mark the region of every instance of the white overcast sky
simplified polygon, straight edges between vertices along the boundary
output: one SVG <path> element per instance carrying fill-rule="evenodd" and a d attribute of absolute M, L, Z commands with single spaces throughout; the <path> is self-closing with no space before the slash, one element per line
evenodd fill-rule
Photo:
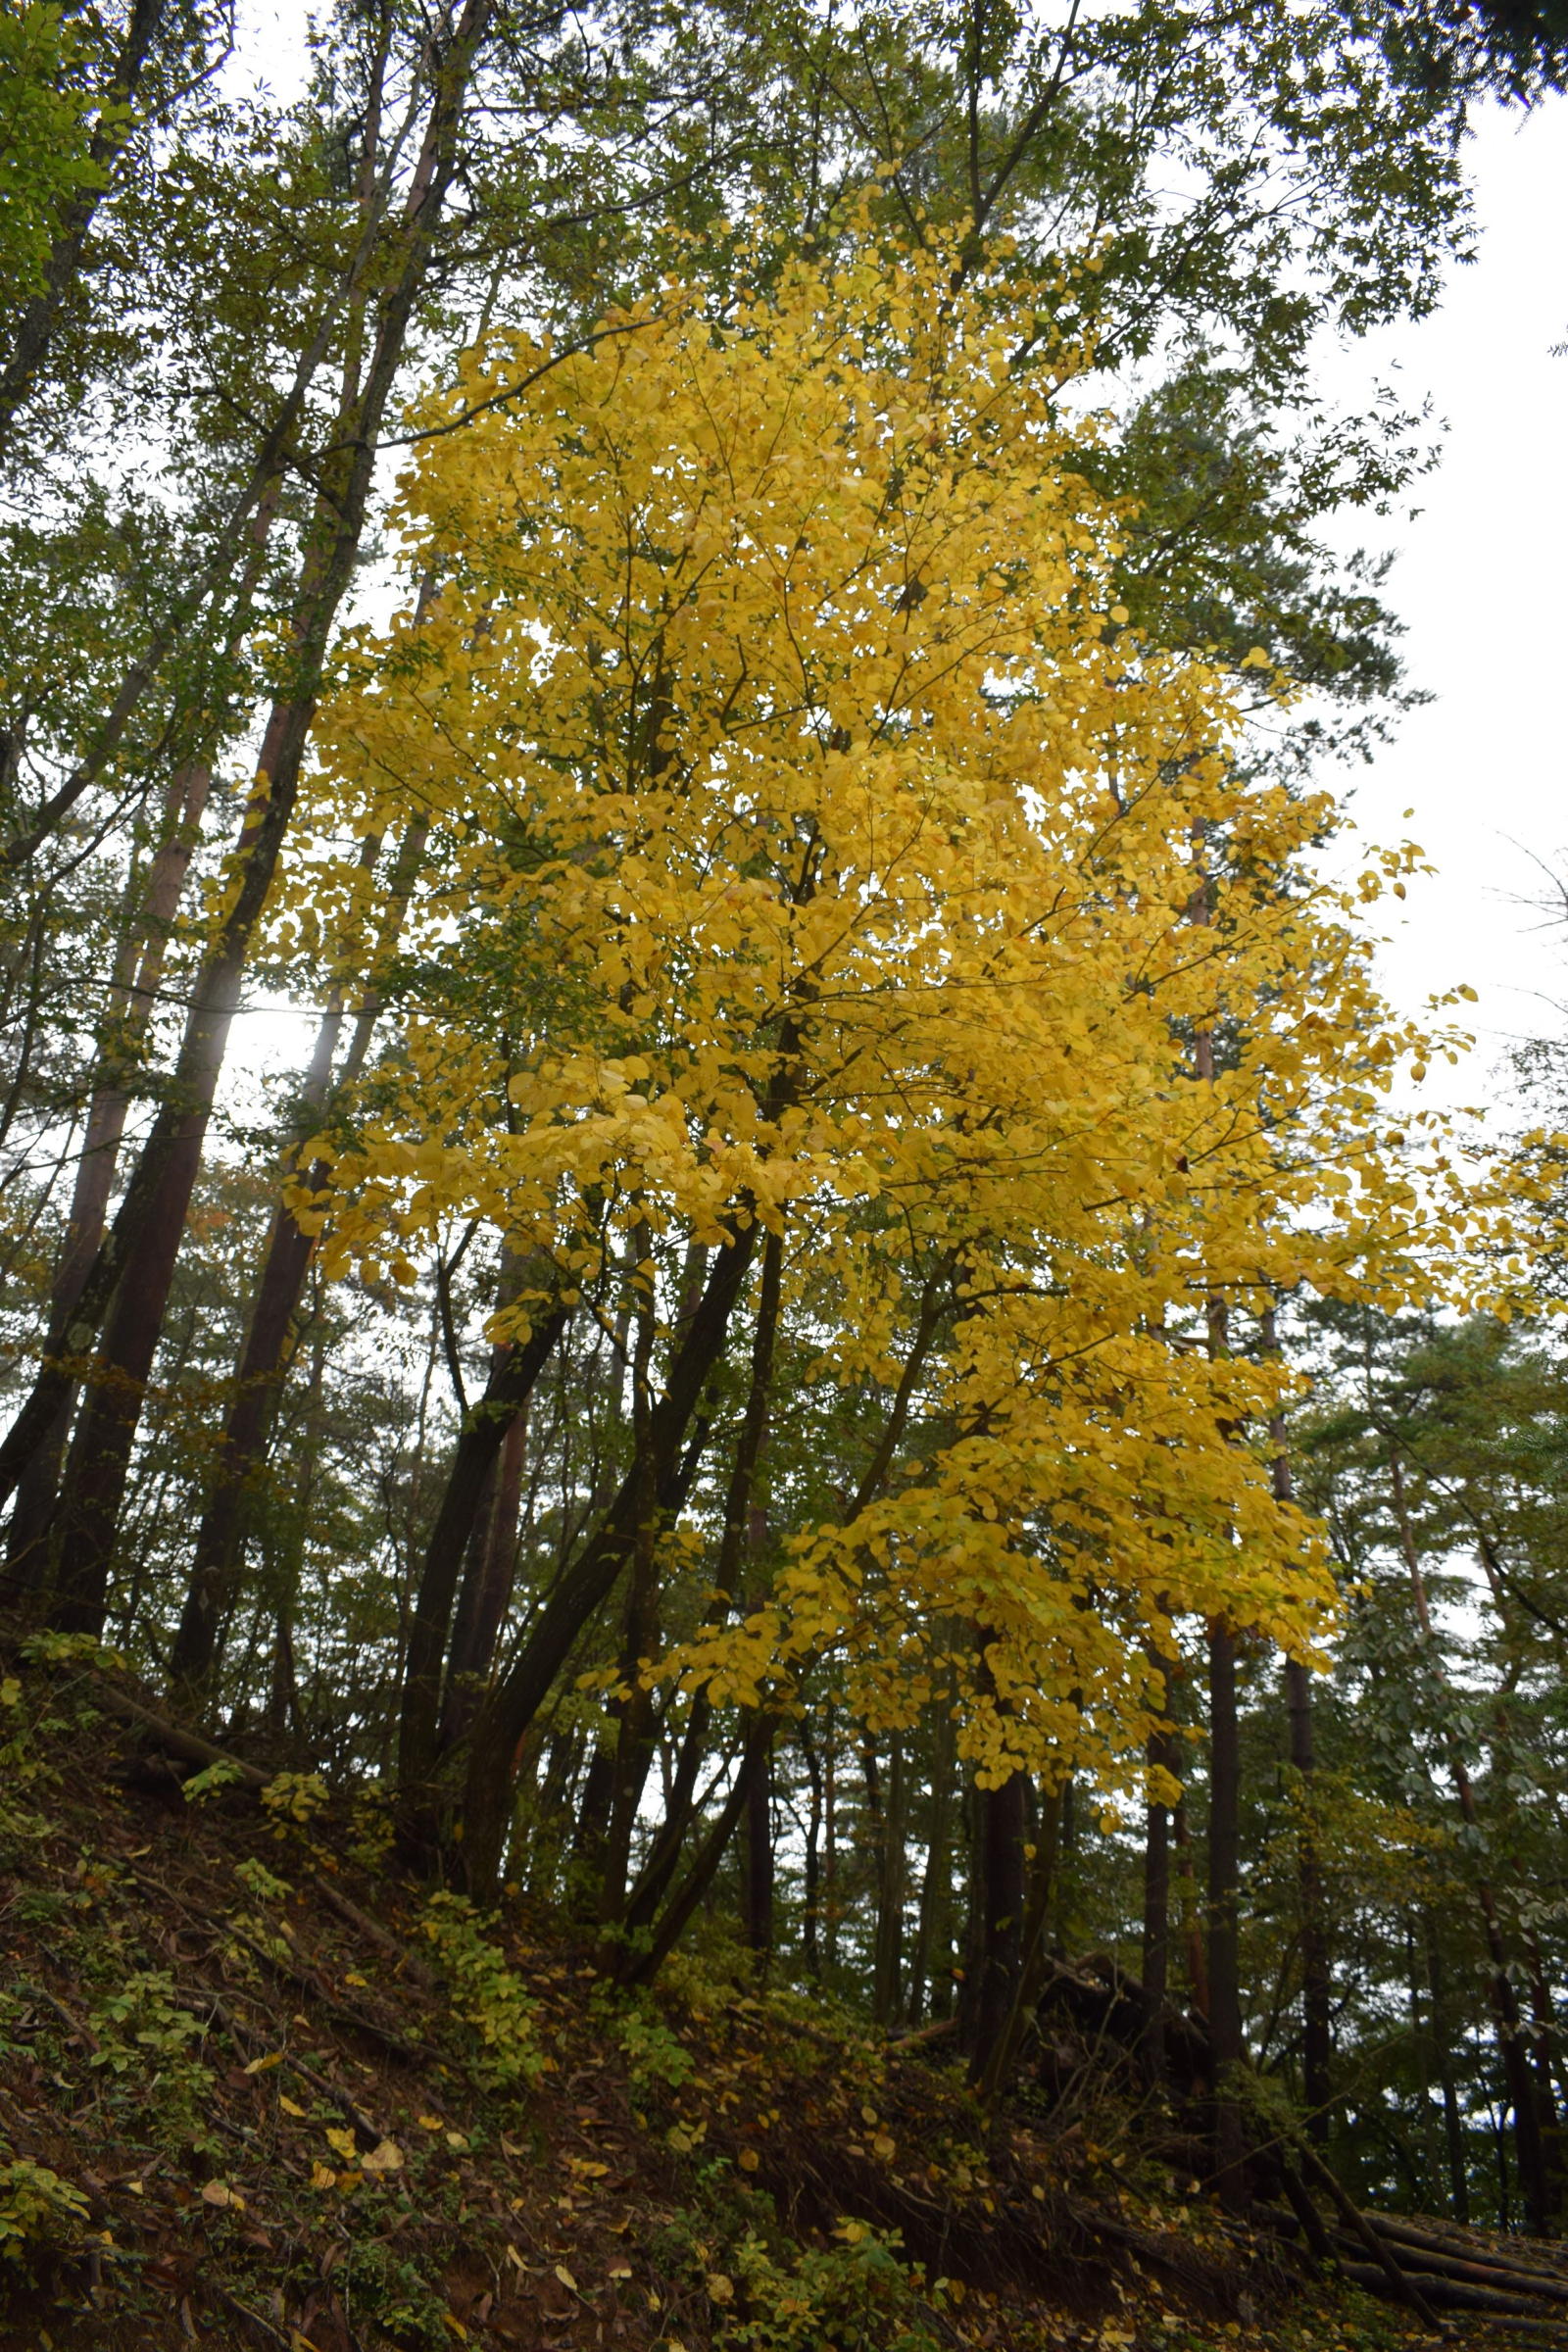
<path fill-rule="evenodd" d="M 1489 114 L 1468 148 L 1480 229 L 1478 260 L 1454 272 L 1440 312 L 1342 355 L 1326 371 L 1336 392 L 1393 368 L 1407 400 L 1429 397 L 1447 427 L 1439 467 L 1418 485 L 1419 514 L 1373 526 L 1398 557 L 1385 593 L 1408 630 L 1403 647 L 1410 682 L 1433 695 L 1368 767 L 1325 780 L 1350 786 L 1356 819 L 1372 839 L 1415 838 L 1440 870 L 1412 889 L 1383 956 L 1384 987 L 1401 1009 L 1419 1010 L 1428 994 L 1467 980 L 1480 996 L 1470 1017 L 1478 1042 L 1468 1069 L 1431 1081 L 1446 1100 L 1498 1101 L 1497 1069 L 1511 1041 L 1568 1026 L 1568 935 L 1526 902 L 1550 894 L 1543 864 L 1568 878 L 1568 357 L 1552 357 L 1552 345 L 1568 342 L 1568 103 L 1559 100 L 1529 115 Z"/>

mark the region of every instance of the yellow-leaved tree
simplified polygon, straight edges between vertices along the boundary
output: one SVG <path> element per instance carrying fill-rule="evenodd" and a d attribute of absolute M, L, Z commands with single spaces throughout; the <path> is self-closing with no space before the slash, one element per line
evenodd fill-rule
<path fill-rule="evenodd" d="M 1083 355 L 1050 347 L 1053 288 L 954 271 L 951 255 L 887 257 L 867 238 L 725 301 L 674 284 L 574 352 L 492 339 L 419 412 L 399 519 L 419 604 L 361 642 L 324 723 L 311 899 L 363 909 L 352 840 L 415 825 L 425 860 L 409 904 L 389 1052 L 320 1143 L 334 1186 L 323 1219 L 328 1264 L 407 1281 L 438 1233 L 470 1224 L 506 1246 L 492 1388 L 468 1412 L 416 1597 L 402 1725 L 405 1807 L 458 1835 L 474 1884 L 492 1879 L 512 1816 L 517 1745 L 564 1671 L 607 1658 L 617 1743 L 605 1910 L 658 1954 L 743 1808 L 801 1678 L 831 1661 L 858 1721 L 895 1728 L 940 1704 L 982 1787 L 1077 1775 L 1109 1794 L 1139 1780 L 1178 1618 L 1219 1619 L 1303 1652 L 1324 1630 L 1333 1588 L 1313 1527 L 1272 1492 L 1260 1432 L 1283 1388 L 1278 1365 L 1211 1344 L 1293 1287 L 1402 1297 L 1444 1223 L 1385 1147 L 1390 1073 L 1431 1045 L 1386 1015 L 1356 906 L 1317 878 L 1311 851 L 1333 812 L 1250 766 L 1234 684 L 1130 632 L 1112 586 L 1118 519 L 1081 471 L 1096 427 L 1062 403 Z M 596 1327 L 612 1338 L 619 1450 L 455 1741 L 442 1679 L 464 1553 L 487 1463 L 558 1350 Z M 686 1736 L 664 1824 L 632 1886 L 626 1868 L 662 1689 Z M 729 1756 L 723 1802 L 680 1880 L 701 1762 Z M 1370 901 L 1416 854 L 1376 859 L 1354 896 Z"/>

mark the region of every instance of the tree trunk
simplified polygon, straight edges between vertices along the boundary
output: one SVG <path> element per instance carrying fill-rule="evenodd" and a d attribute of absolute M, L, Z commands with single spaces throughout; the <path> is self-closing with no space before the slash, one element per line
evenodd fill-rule
<path fill-rule="evenodd" d="M 493 0 L 466 0 L 463 17 L 444 52 L 421 149 L 404 208 L 398 260 L 378 299 L 373 348 L 364 389 L 340 421 L 341 460 L 323 490 L 294 610 L 291 691 L 272 706 L 232 868 L 232 886 L 220 926 L 193 985 L 185 1033 L 167 1102 L 155 1120 L 113 1226 L 77 1295 L 76 1320 L 91 1330 L 108 1317 L 72 1457 L 60 1521 L 60 1560 L 55 1616 L 62 1629 L 96 1633 L 101 1627 L 110 1558 L 132 1446 L 253 934 L 270 892 L 291 817 L 337 610 L 356 570 L 381 425 L 397 375 L 458 152 L 457 135 L 476 49 L 487 25 Z M 0 1495 L 9 1492 L 52 1423 L 70 1380 L 64 1366 L 47 1362 L 0 1451 Z"/>
<path fill-rule="evenodd" d="M 951 1698 L 938 1701 L 932 1766 L 926 1850 L 914 1942 L 910 1957 L 906 2019 L 911 2026 L 918 2025 L 927 2005 L 935 2012 L 935 1995 L 931 1984 L 934 1956 L 940 1936 L 945 1948 L 951 1900 L 953 1783 L 956 1763 L 956 1733 Z"/>
<path fill-rule="evenodd" d="M 1234 2093 L 1234 2078 L 1245 2059 L 1239 1955 L 1240 1747 L 1236 1688 L 1237 1645 L 1235 1635 L 1223 1621 L 1215 1620 L 1208 1631 L 1210 1764 L 1207 1890 L 1208 2023 L 1214 2072 L 1215 2180 L 1222 2201 L 1234 2207 L 1246 2203 L 1245 2129 Z"/>
<path fill-rule="evenodd" d="M 1025 1892 L 1026 1782 L 1022 1771 L 1014 1771 L 999 1788 L 976 1789 L 970 1972 L 964 1986 L 965 2001 L 960 2016 L 960 2039 L 967 2055 L 970 2083 L 979 2084 L 1005 2032 L 1022 1965 Z"/>
<path fill-rule="evenodd" d="M 472 1892 L 481 1892 L 494 1884 L 511 1816 L 511 1768 L 515 1749 L 584 1628 L 609 1596 L 635 1544 L 648 1467 L 635 1460 L 595 1533 L 547 1595 L 520 1652 L 481 1708 L 472 1736 L 463 1813 L 463 1860 Z M 716 1250 L 700 1304 L 683 1330 L 662 1395 L 650 1412 L 647 1446 L 659 1519 L 674 1507 L 695 1466 L 695 1457 L 683 1466 L 679 1457 L 719 1354 L 756 1248 L 758 1229 L 755 1222 Z"/>
<path fill-rule="evenodd" d="M 509 1347 L 493 1369 L 483 1395 L 466 1415 L 428 1543 L 411 1623 L 405 1667 L 399 1751 L 399 1782 L 406 1792 L 419 1791 L 423 1808 L 438 1762 L 442 1674 L 453 1606 L 465 1556 L 507 1433 L 526 1405 L 567 1321 L 569 1309 L 558 1305 L 546 1311 L 526 1342 Z"/>
<path fill-rule="evenodd" d="M 1141 2045 L 1145 2070 L 1152 2083 L 1165 2082 L 1164 2012 L 1169 1988 L 1170 1905 L 1170 1809 L 1152 1795 L 1147 1805 L 1143 1868 L 1142 1959 L 1143 2008 Z M 1151 1773 L 1161 1771 L 1175 1777 L 1178 1758 L 1174 1734 L 1166 1727 L 1151 1734 L 1146 1756 Z"/>
<path fill-rule="evenodd" d="M 69 1354 L 75 1306 L 103 1238 L 119 1155 L 131 1100 L 127 1069 L 145 1040 L 165 962 L 169 940 L 210 789 L 211 767 L 196 762 L 177 773 L 165 798 L 162 840 L 151 863 L 141 903 L 124 931 L 108 994 L 104 1036 L 74 1181 L 66 1238 L 52 1285 L 44 1351 L 47 1358 Z M 18 1484 L 8 1542 L 8 1566 L 15 1585 L 32 1591 L 48 1583 L 48 1538 L 77 1390 L 74 1379 L 66 1387 L 48 1429 Z"/>
<path fill-rule="evenodd" d="M 1311 1671 L 1297 1659 L 1286 1660 L 1285 1683 L 1289 1761 L 1298 1778 L 1300 1829 L 1298 1875 L 1302 1967 L 1302 2081 L 1307 2134 L 1319 2146 L 1328 2138 L 1332 2058 L 1332 1986 L 1322 1877 L 1312 1806 L 1312 1782 L 1315 1771 Z M 1274 1498 L 1287 1505 L 1294 1501 L 1294 1487 L 1283 1417 L 1276 1415 L 1270 1422 Z M 1264 1350 L 1276 1357 L 1280 1351 L 1273 1308 L 1261 1319 Z"/>
<path fill-rule="evenodd" d="M 1434 2052 L 1442 2091 L 1451 2217 L 1457 2224 L 1468 2225 L 1470 2218 L 1469 2187 L 1463 2123 L 1453 2069 L 1440 1946 L 1435 1923 L 1428 1911 L 1421 1915 L 1422 1946 L 1431 2002 Z"/>
<path fill-rule="evenodd" d="M 744 1939 L 764 1975 L 772 1952 L 774 1937 L 775 1862 L 772 1812 L 772 1752 L 770 1748 L 765 1763 L 749 1776 L 747 1799 L 743 1815 L 745 1833 L 742 1888 L 742 1924 Z"/>
<path fill-rule="evenodd" d="M 884 2028 L 894 2023 L 899 2014 L 906 1872 L 906 1763 L 904 1740 L 896 1733 L 891 1740 L 886 1796 L 878 1847 L 877 1910 L 873 1951 L 872 2011 L 874 2022 Z"/>
<path fill-rule="evenodd" d="M 183 1709 L 200 1712 L 217 1661 L 217 1630 L 240 1570 L 249 1505 L 267 1457 L 288 1368 L 292 1340 L 316 1243 L 285 1199 L 274 1210 L 235 1386 L 197 1540 L 191 1574 L 171 1658 L 171 1682 Z M 333 1066 L 345 1014 L 340 990 L 323 1014 L 300 1101 L 300 1118 L 306 1130 L 319 1126 L 334 1087 Z M 405 833 L 389 883 L 389 906 L 371 964 L 378 964 L 399 936 L 429 827 L 421 822 Z M 363 1070 L 381 1006 L 372 970 L 336 1085 L 351 1086 Z M 313 1199 L 322 1199 L 329 1189 L 329 1168 L 318 1160 L 306 1181 Z M 362 874 L 373 871 L 382 836 L 371 835 L 361 852 Z M 297 1145 L 286 1153 L 280 1180 L 287 1185 L 297 1170 Z"/>

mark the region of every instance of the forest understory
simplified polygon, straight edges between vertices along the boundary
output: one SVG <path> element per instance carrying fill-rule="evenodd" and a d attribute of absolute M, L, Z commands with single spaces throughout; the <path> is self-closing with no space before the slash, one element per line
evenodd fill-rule
<path fill-rule="evenodd" d="M 1317 2251 L 1279 2197 L 1282 2164 L 1261 2110 L 1250 2126 L 1250 2180 L 1274 2194 L 1218 2201 L 1202 2180 L 1201 2080 L 1167 2100 L 1151 2095 L 1116 2016 L 1128 1984 L 1102 1956 L 1056 1968 L 1004 2101 L 983 2112 L 936 2029 L 890 2037 L 826 2002 L 760 1984 L 736 1946 L 702 1936 L 652 1996 L 610 1986 L 579 1925 L 508 1892 L 492 1916 L 387 1871 L 381 1824 L 304 1777 L 201 1764 L 203 1742 L 165 1725 L 124 1674 L 11 1640 L 6 1643 L 0 2113 L 15 2157 L 0 2173 L 0 2229 L 11 2284 L 0 2334 L 5 2347 L 173 2352 L 194 2341 L 347 2352 L 455 2344 L 797 2352 L 939 2352 L 942 2347 L 1175 2352 L 1233 2345 L 1267 2352 L 1388 2352 L 1408 2342 L 1568 2345 L 1568 2258 L 1560 2246 L 1355 2210 L 1286 2171 Z M 1400 2309 L 1371 2251 L 1375 2241 L 1443 2312 Z M 1170 2013 L 1176 2079 L 1203 2040 L 1202 2021 Z"/>

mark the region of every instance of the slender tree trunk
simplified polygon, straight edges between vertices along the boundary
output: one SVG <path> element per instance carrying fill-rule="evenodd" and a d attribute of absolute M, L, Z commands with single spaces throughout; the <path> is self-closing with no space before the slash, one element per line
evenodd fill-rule
<path fill-rule="evenodd" d="M 647 1466 L 635 1460 L 596 1531 L 545 1599 L 519 1654 L 484 1702 L 473 1732 L 463 1813 L 463 1859 L 473 1891 L 488 1889 L 499 1867 L 511 1814 L 511 1763 L 516 1747 L 585 1627 L 608 1597 L 632 1552 L 640 1518 Z M 680 1459 L 710 1377 L 717 1361 L 756 1248 L 756 1223 L 716 1250 L 700 1304 L 686 1325 L 668 1371 L 665 1390 L 650 1413 L 647 1446 L 659 1518 L 674 1507 L 695 1466 Z M 418 1778 L 406 1772 L 405 1786 Z"/>
<path fill-rule="evenodd" d="M 1191 2005 L 1207 2023 L 1210 2001 L 1204 1937 L 1201 1929 L 1192 1838 L 1185 1801 L 1173 1809 L 1170 1826 L 1175 1852 L 1187 1982 Z"/>
<path fill-rule="evenodd" d="M 507 1433 L 526 1404 L 564 1328 L 570 1310 L 560 1306 L 545 1311 L 527 1341 L 511 1347 L 491 1374 L 483 1395 L 466 1415 L 428 1543 L 411 1623 L 405 1666 L 399 1752 L 400 1781 L 406 1792 L 419 1791 L 422 1809 L 438 1763 L 442 1674 L 453 1606 L 465 1556 Z"/>
<path fill-rule="evenodd" d="M 1207 1894 L 1208 2023 L 1215 2076 L 1214 2090 L 1216 2184 L 1223 2202 L 1235 2206 L 1246 2202 L 1245 2136 L 1242 2118 L 1229 2081 L 1245 2061 L 1239 1952 L 1240 1746 L 1236 1685 L 1237 1643 L 1233 1631 L 1217 1619 L 1208 1630 L 1208 1669 L 1210 1764 Z"/>
<path fill-rule="evenodd" d="M 946 1934 L 951 1897 L 953 1783 L 956 1765 L 956 1732 L 951 1701 L 939 1699 L 933 1752 L 926 1852 L 913 1948 L 910 1957 L 906 2018 L 911 2026 L 918 2025 L 927 2006 L 935 2007 L 931 1979 L 939 1937 Z"/>
<path fill-rule="evenodd" d="M 773 1949 L 774 1936 L 775 1861 L 773 1824 L 772 1757 L 770 1749 L 766 1763 L 749 1776 L 747 1800 L 743 1815 L 744 1831 L 742 1888 L 742 1926 L 745 1941 L 764 1974 Z"/>
<path fill-rule="evenodd" d="M 815 1982 L 820 1978 L 822 1958 L 820 1929 L 821 1891 L 821 1842 L 824 1814 L 824 1786 L 822 1768 L 808 1721 L 803 1713 L 797 1735 L 807 1772 L 809 1791 L 808 1816 L 805 1848 L 802 1934 L 803 1960 L 807 1976 Z"/>
<path fill-rule="evenodd" d="M 650 1984 L 711 1886 L 748 1802 L 753 1780 L 764 1767 L 774 1739 L 772 1721 L 755 1716 L 749 1727 L 732 1787 L 720 1812 L 706 1835 L 682 1882 L 653 1929 L 646 1950 L 625 1960 L 619 1981 L 630 1987 Z"/>
<path fill-rule="evenodd" d="M 69 1353 L 74 1309 L 101 1243 L 131 1097 L 127 1071 L 145 1040 L 166 958 L 169 940 L 210 788 L 211 768 L 196 762 L 177 773 L 165 798 L 162 840 L 152 859 L 140 905 L 125 928 L 111 980 L 98 1075 L 89 1105 L 64 1244 L 51 1291 L 45 1352 L 51 1358 Z M 74 1379 L 66 1388 L 48 1429 L 19 1482 L 8 1541 L 8 1565 L 15 1584 L 30 1591 L 48 1583 L 48 1535 L 77 1392 Z"/>
<path fill-rule="evenodd" d="M 128 1463 L 250 946 L 271 885 L 290 821 L 335 617 L 357 564 L 374 468 L 375 445 L 397 375 L 458 151 L 457 135 L 477 46 L 487 26 L 492 0 L 468 0 L 443 57 L 420 154 L 406 202 L 396 259 L 378 300 L 373 347 L 363 392 L 341 423 L 341 457 L 323 492 L 294 612 L 291 689 L 272 707 L 235 858 L 226 907 L 192 989 L 185 1034 L 172 1081 L 111 1229 L 78 1294 L 75 1318 L 90 1330 L 107 1316 L 63 1496 L 55 1617 L 64 1630 L 95 1632 L 101 1627 L 108 1571 Z M 8 1493 L 53 1422 L 71 1374 L 57 1361 L 46 1364 L 0 1450 L 0 1494 Z"/>
<path fill-rule="evenodd" d="M 1429 1912 L 1421 1914 L 1422 1947 L 1431 2003 L 1434 2053 L 1443 2096 L 1446 2147 L 1451 2219 L 1466 2226 L 1470 2219 L 1469 2184 L 1462 2116 L 1453 2068 L 1441 1951 L 1436 1925 Z"/>
<path fill-rule="evenodd" d="M 1285 1686 L 1289 1760 L 1296 1776 L 1300 1814 L 1298 1877 L 1302 1969 L 1302 2079 L 1307 2135 L 1318 2145 L 1327 2141 L 1332 2088 L 1332 1984 L 1321 1865 L 1317 1849 L 1311 1790 L 1315 1769 L 1311 1671 L 1298 1659 L 1286 1659 Z M 1277 1415 L 1270 1422 L 1274 1498 L 1285 1504 L 1294 1502 L 1294 1488 L 1283 1418 Z M 1271 1307 L 1262 1318 L 1262 1344 L 1269 1355 L 1280 1354 L 1275 1313 Z"/>
<path fill-rule="evenodd" d="M 177 1703 L 200 1711 L 217 1662 L 217 1629 L 240 1569 L 247 1513 L 268 1455 L 316 1241 L 285 1198 L 274 1210 L 235 1385 L 202 1520 L 170 1670 Z M 405 834 L 389 883 L 388 906 L 337 1086 L 352 1086 L 364 1068 L 381 1004 L 374 970 L 397 942 L 429 828 L 421 821 Z M 337 989 L 318 1026 L 313 1059 L 302 1090 L 300 1115 L 306 1129 L 318 1126 L 334 1088 L 333 1067 L 344 1019 L 343 993 Z M 329 1169 L 320 1160 L 311 1168 L 306 1184 L 314 1200 L 329 1191 Z M 361 858 L 362 877 L 374 871 L 381 836 L 368 838 Z M 297 1145 L 285 1154 L 281 1180 L 286 1186 L 297 1171 Z"/>
<path fill-rule="evenodd" d="M 873 2021 L 886 2028 L 897 2019 L 900 2003 L 904 1916 L 906 1881 L 906 1762 L 904 1740 L 896 1733 L 890 1743 L 888 1779 L 879 1844 L 876 1923 L 873 1951 Z"/>
<path fill-rule="evenodd" d="M 1162 2085 L 1167 2078 L 1163 2020 L 1169 1987 L 1170 1907 L 1170 1809 L 1152 1794 L 1147 1804 L 1143 1871 L 1142 1974 L 1144 1992 L 1141 2043 L 1145 2069 L 1151 2082 Z M 1173 1731 L 1164 1726 L 1150 1735 L 1146 1758 L 1151 1773 L 1163 1772 L 1174 1778 L 1179 1760 Z"/>

